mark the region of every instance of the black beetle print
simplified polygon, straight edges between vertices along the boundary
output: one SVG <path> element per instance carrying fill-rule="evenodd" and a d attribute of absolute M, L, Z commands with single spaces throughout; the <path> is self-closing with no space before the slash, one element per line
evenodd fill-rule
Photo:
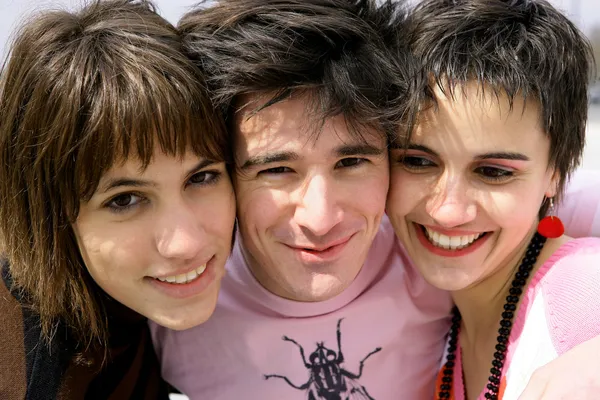
<path fill-rule="evenodd" d="M 325 347 L 323 342 L 319 342 L 315 351 L 311 353 L 307 362 L 303 347 L 294 340 L 286 336 L 282 337 L 284 341 L 289 341 L 298 347 L 305 367 L 309 370 L 310 375 L 308 381 L 301 385 L 294 385 L 287 377 L 274 374 L 264 375 L 264 379 L 277 378 L 283 379 L 290 386 L 296 389 L 307 391 L 308 400 L 375 400 L 368 393 L 366 388 L 358 382 L 362 374 L 365 361 L 372 355 L 382 350 L 380 346 L 364 357 L 360 362 L 358 375 L 343 369 L 344 358 L 341 347 L 341 319 L 337 322 L 337 337 L 338 353 Z"/>

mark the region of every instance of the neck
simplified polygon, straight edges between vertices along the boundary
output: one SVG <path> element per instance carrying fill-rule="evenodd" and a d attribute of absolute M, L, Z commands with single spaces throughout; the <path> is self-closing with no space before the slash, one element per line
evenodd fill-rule
<path fill-rule="evenodd" d="M 497 342 L 499 324 L 506 299 L 516 272 L 533 236 L 533 231 L 523 239 L 521 244 L 512 252 L 494 272 L 483 280 L 465 289 L 451 293 L 461 314 L 460 343 L 462 358 L 463 379 L 465 384 L 465 397 L 471 399 L 476 399 L 489 381 L 490 377 L 490 372 L 495 370 L 489 370 Z M 494 373 L 495 380 L 499 378 L 500 373 Z M 507 334 L 503 333 L 505 340 L 507 339 Z"/>
<path fill-rule="evenodd" d="M 485 342 L 492 338 L 496 339 L 498 326 L 506 299 L 514 277 L 533 235 L 533 230 L 522 242 L 502 263 L 494 272 L 483 280 L 462 290 L 453 292 L 452 297 L 461 314 L 462 319 L 461 330 L 461 343 L 465 345 Z"/>
<path fill-rule="evenodd" d="M 480 282 L 460 291 L 453 292 L 452 296 L 461 315 L 460 336 L 460 344 L 462 355 L 462 367 L 466 398 L 476 399 L 489 381 L 490 385 L 498 380 L 502 372 L 494 369 L 488 369 L 492 360 L 496 357 L 494 353 L 498 343 L 504 343 L 506 347 L 510 330 L 498 330 L 504 309 L 516 273 L 534 235 L 533 231 L 526 237 L 518 248 L 507 257 L 504 263 L 489 276 Z M 515 315 L 526 291 L 529 280 L 552 253 L 570 238 L 563 236 L 562 238 L 548 240 L 541 249 L 534 265 L 528 264 L 524 271 L 530 273 L 524 285 L 520 287 L 522 293 L 516 298 L 509 300 Z M 540 249 L 541 241 L 536 239 L 535 249 Z M 514 321 L 514 317 L 508 316 L 505 322 Z M 490 378 L 490 371 L 495 379 Z M 498 338 L 499 332 L 503 339 Z"/>

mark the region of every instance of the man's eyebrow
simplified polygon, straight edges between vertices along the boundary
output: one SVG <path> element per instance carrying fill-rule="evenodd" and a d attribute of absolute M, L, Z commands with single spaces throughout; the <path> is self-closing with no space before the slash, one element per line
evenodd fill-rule
<path fill-rule="evenodd" d="M 334 154 L 338 157 L 357 156 L 381 155 L 387 150 L 382 148 L 381 148 L 367 144 L 357 144 L 353 145 L 344 145 L 339 147 L 334 150 Z"/>
<path fill-rule="evenodd" d="M 156 184 L 150 180 L 141 179 L 125 178 L 116 177 L 108 180 L 101 187 L 98 192 L 100 193 L 104 193 L 119 187 L 156 187 Z M 193 167 L 187 171 L 186 175 L 190 175 L 199 170 L 220 162 L 208 159 L 203 159 Z"/>
<path fill-rule="evenodd" d="M 240 169 L 245 170 L 259 166 L 263 166 L 269 164 L 278 162 L 291 161 L 297 160 L 299 157 L 297 153 L 291 152 L 275 152 L 277 153 L 264 154 L 260 154 L 249 158 L 241 165 Z"/>
<path fill-rule="evenodd" d="M 278 152 L 275 153 L 259 155 L 251 157 L 242 164 L 240 168 L 244 170 L 273 163 L 298 160 L 300 158 L 298 154 L 294 152 Z M 335 156 L 339 157 L 363 155 L 378 155 L 383 154 L 385 150 L 368 144 L 358 144 L 356 145 L 344 145 L 337 148 L 334 151 Z"/>
<path fill-rule="evenodd" d="M 516 160 L 517 161 L 530 161 L 530 158 L 523 154 L 514 152 L 491 152 L 485 153 L 474 157 L 479 160 L 494 159 Z"/>

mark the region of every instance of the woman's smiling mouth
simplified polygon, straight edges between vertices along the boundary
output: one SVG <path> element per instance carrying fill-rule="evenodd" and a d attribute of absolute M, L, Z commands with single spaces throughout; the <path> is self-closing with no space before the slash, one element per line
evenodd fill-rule
<path fill-rule="evenodd" d="M 480 247 L 486 240 L 489 237 L 488 232 L 470 233 L 450 235 L 422 225 L 414 223 L 415 230 L 419 240 L 427 250 L 437 255 L 453 257 L 466 255 Z"/>
<path fill-rule="evenodd" d="M 195 280 L 205 272 L 206 268 L 206 264 L 203 265 L 187 273 L 177 275 L 162 277 L 158 277 L 154 278 L 162 282 L 166 282 L 176 284 L 184 284 L 189 283 Z"/>
<path fill-rule="evenodd" d="M 448 236 L 426 227 L 422 227 L 425 231 L 428 238 L 431 243 L 438 247 L 443 248 L 450 250 L 457 250 L 465 248 L 472 244 L 476 240 L 480 237 L 486 233 L 481 233 L 466 235 L 452 236 Z"/>

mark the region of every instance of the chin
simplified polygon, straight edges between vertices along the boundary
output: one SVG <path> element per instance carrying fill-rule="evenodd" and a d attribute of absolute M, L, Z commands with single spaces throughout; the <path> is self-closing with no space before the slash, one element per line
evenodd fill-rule
<path fill-rule="evenodd" d="M 200 325 L 208 320 L 212 314 L 212 311 L 208 312 L 205 312 L 199 315 L 199 314 L 194 315 L 194 318 L 185 318 L 180 319 L 166 318 L 153 318 L 152 320 L 159 325 L 176 331 L 180 331 L 192 328 L 196 326 Z"/>
<path fill-rule="evenodd" d="M 444 268 L 441 272 L 440 270 L 435 271 L 420 269 L 417 266 L 417 270 L 429 284 L 438 289 L 450 292 L 454 292 L 462 290 L 472 285 L 473 281 L 472 277 L 468 276 L 463 272 Z"/>
<path fill-rule="evenodd" d="M 345 290 L 346 290 L 349 284 L 345 285 L 339 278 L 331 276 L 326 276 L 319 279 L 315 279 L 312 285 L 312 290 L 306 295 L 311 299 L 307 301 L 315 302 L 328 300 L 340 294 Z"/>
<path fill-rule="evenodd" d="M 319 302 L 326 301 L 338 295 L 340 292 L 336 291 L 334 292 L 330 292 L 320 293 L 322 292 L 316 293 L 311 293 L 311 294 L 307 296 L 307 297 L 311 298 L 307 301 L 315 302 Z"/>
<path fill-rule="evenodd" d="M 171 314 L 167 314 L 155 315 L 154 318 L 149 318 L 154 322 L 162 326 L 176 331 L 180 331 L 192 328 L 202 324 L 208 320 L 212 315 L 216 307 L 216 296 L 212 302 L 203 302 L 202 307 L 198 308 L 192 307 L 183 307 L 178 309 L 175 313 L 175 315 Z"/>
<path fill-rule="evenodd" d="M 442 280 L 438 280 L 432 279 L 434 280 L 428 280 L 428 284 L 429 283 L 436 288 L 447 292 L 456 292 L 464 289 L 468 286 L 461 283 L 454 282 L 446 279 Z"/>
<path fill-rule="evenodd" d="M 209 318 L 210 317 L 206 317 L 206 318 L 199 319 L 194 321 L 187 321 L 170 326 L 164 326 L 172 330 L 177 331 L 181 331 L 196 327 L 206 322 Z"/>

